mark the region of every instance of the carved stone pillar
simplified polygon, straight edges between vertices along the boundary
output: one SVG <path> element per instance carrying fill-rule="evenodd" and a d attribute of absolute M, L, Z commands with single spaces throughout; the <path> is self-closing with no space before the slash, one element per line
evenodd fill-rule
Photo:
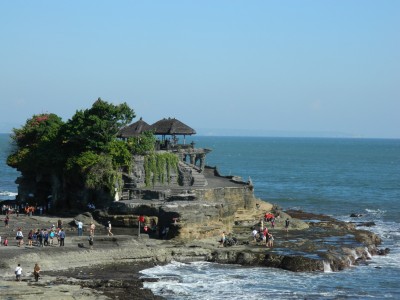
<path fill-rule="evenodd" d="M 203 171 L 205 167 L 205 159 L 206 155 L 203 153 L 204 154 L 200 154 L 200 170 Z"/>
<path fill-rule="evenodd" d="M 194 154 L 190 154 L 190 163 L 193 165 L 195 165 L 195 161 L 196 155 Z"/>

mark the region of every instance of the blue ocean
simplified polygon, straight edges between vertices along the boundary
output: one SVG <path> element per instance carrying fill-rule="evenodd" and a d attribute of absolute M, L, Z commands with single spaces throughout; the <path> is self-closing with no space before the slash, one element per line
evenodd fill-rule
<path fill-rule="evenodd" d="M 297 209 L 317 213 L 323 213 L 345 221 L 355 221 L 350 218 L 351 213 L 363 214 L 359 221 L 374 221 L 377 226 L 366 228 L 380 235 L 383 240 L 382 248 L 391 248 L 389 256 L 374 256 L 369 264 L 350 268 L 340 272 L 310 273 L 294 273 L 282 270 L 265 268 L 249 268 L 200 262 L 183 264 L 176 262 L 142 271 L 143 277 L 152 277 L 160 279 L 154 282 L 145 282 L 145 287 L 149 288 L 156 294 L 169 299 L 259 299 L 269 298 L 276 299 L 400 299 L 400 140 L 369 139 L 237 137 L 194 137 L 187 142 L 194 140 L 196 147 L 207 148 L 213 150 L 207 157 L 207 165 L 217 166 L 221 174 L 241 176 L 246 182 L 250 177 L 255 187 L 255 193 L 257 197 L 280 206 L 284 209 Z M 0 135 L 0 200 L 14 198 L 18 189 L 14 182 L 19 173 L 4 164 L 10 148 L 8 135 Z"/>
<path fill-rule="evenodd" d="M 250 178 L 254 184 L 256 196 L 266 201 L 277 204 L 284 209 L 297 209 L 317 213 L 323 213 L 345 221 L 355 221 L 349 217 L 351 213 L 362 214 L 361 220 L 373 221 L 378 225 L 368 228 L 383 237 L 382 248 L 387 247 L 391 249 L 390 255 L 383 257 L 374 256 L 368 265 L 358 266 L 339 272 L 313 273 L 294 273 L 282 270 L 266 268 L 244 268 L 240 266 L 223 265 L 201 262 L 186 264 L 175 262 L 168 265 L 155 267 L 142 272 L 144 277 L 154 277 L 160 280 L 155 282 L 146 282 L 145 287 L 149 288 L 155 293 L 169 299 L 359 299 L 400 299 L 400 140 L 365 139 L 283 138 L 255 137 L 192 137 L 197 147 L 208 148 L 213 150 L 207 157 L 207 164 L 218 168 L 222 175 L 239 175 L 246 181 Z"/>

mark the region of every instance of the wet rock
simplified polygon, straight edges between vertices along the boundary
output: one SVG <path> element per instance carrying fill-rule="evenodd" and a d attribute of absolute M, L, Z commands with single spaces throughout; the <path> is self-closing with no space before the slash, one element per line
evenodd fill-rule
<path fill-rule="evenodd" d="M 365 222 L 359 223 L 355 226 L 362 227 L 360 226 L 367 227 L 371 227 L 376 225 L 375 222 L 371 221 L 369 222 Z"/>
<path fill-rule="evenodd" d="M 364 216 L 361 214 L 353 213 L 349 216 L 355 218 Z"/>
<path fill-rule="evenodd" d="M 388 248 L 384 248 L 386 249 L 380 249 L 377 251 L 377 255 L 386 255 L 390 253 L 390 249 Z"/>

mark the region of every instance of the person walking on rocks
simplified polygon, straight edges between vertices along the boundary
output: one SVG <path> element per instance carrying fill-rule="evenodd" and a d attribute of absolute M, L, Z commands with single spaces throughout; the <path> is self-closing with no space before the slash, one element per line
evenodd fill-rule
<path fill-rule="evenodd" d="M 92 222 L 91 221 L 90 228 L 90 235 L 94 236 L 95 229 L 96 227 L 94 223 Z"/>
<path fill-rule="evenodd" d="M 254 228 L 252 232 L 252 236 L 253 236 L 254 243 L 258 243 L 257 242 L 258 231 Z"/>
<path fill-rule="evenodd" d="M 16 235 L 17 245 L 19 248 L 23 243 L 23 234 L 21 228 L 18 228 Z"/>
<path fill-rule="evenodd" d="M 28 246 L 32 247 L 33 233 L 35 231 L 31 230 L 30 230 L 28 234 Z"/>
<path fill-rule="evenodd" d="M 113 236 L 113 233 L 111 232 L 112 226 L 110 221 L 108 221 L 108 236 Z"/>
<path fill-rule="evenodd" d="M 285 221 L 285 229 L 287 233 L 288 231 L 288 227 L 289 229 L 290 221 L 288 217 Z"/>
<path fill-rule="evenodd" d="M 64 246 L 64 242 L 65 238 L 66 235 L 64 230 L 62 228 L 61 231 L 59 233 L 60 242 L 60 246 Z"/>
<path fill-rule="evenodd" d="M 41 269 L 40 268 L 39 264 L 37 262 L 34 267 L 33 274 L 36 282 L 38 282 L 40 276 L 39 274 Z"/>
<path fill-rule="evenodd" d="M 21 281 L 22 269 L 20 265 L 19 263 L 15 270 L 16 280 L 17 281 Z"/>
<path fill-rule="evenodd" d="M 4 220 L 5 226 L 5 228 L 9 228 L 9 217 L 7 214 Z"/>
<path fill-rule="evenodd" d="M 273 236 L 271 233 L 268 233 L 267 242 L 266 246 L 270 248 L 274 247 L 273 246 L 274 237 Z"/>
<path fill-rule="evenodd" d="M 93 235 L 89 235 L 88 240 L 90 249 L 93 249 L 94 240 Z"/>

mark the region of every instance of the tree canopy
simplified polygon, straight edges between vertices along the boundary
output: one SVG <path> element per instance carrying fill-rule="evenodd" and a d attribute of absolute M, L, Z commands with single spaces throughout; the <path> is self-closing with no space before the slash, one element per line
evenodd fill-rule
<path fill-rule="evenodd" d="M 113 190 L 113 186 L 118 176 L 118 172 L 121 168 L 130 167 L 132 156 L 132 147 L 116 138 L 118 131 L 123 127 L 130 123 L 135 116 L 135 112 L 125 103 L 114 105 L 98 98 L 89 109 L 76 111 L 73 117 L 64 123 L 61 118 L 54 114 L 45 114 L 35 115 L 26 121 L 25 125 L 18 129 L 13 130 L 12 138 L 15 142 L 15 151 L 9 155 L 7 162 L 10 166 L 18 169 L 25 174 L 63 174 L 70 177 L 70 182 L 84 184 L 87 188 Z"/>
<path fill-rule="evenodd" d="M 64 124 L 60 117 L 54 114 L 42 114 L 38 115 L 33 115 L 33 117 L 27 120 L 25 125 L 19 129 L 13 129 L 12 137 L 16 145 L 16 151 L 8 157 L 7 163 L 12 167 L 16 168 L 22 171 L 28 171 L 31 169 L 47 169 L 54 166 L 54 164 L 59 162 L 61 158 L 58 149 L 58 136 L 60 129 Z"/>
<path fill-rule="evenodd" d="M 90 109 L 77 111 L 73 117 L 68 121 L 63 129 L 62 136 L 69 149 L 73 149 L 74 152 L 80 152 L 89 150 L 94 151 L 104 151 L 112 140 L 115 139 L 116 135 L 120 129 L 130 123 L 135 116 L 134 112 L 126 103 L 115 105 L 106 102 L 98 98 L 98 100 L 94 103 Z"/>

